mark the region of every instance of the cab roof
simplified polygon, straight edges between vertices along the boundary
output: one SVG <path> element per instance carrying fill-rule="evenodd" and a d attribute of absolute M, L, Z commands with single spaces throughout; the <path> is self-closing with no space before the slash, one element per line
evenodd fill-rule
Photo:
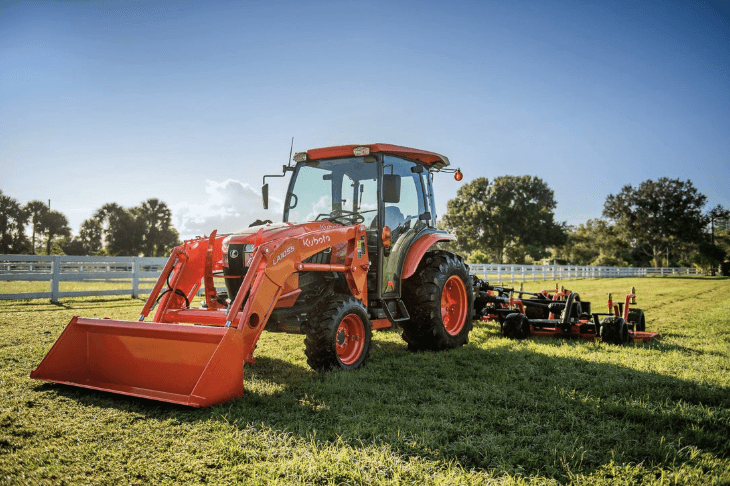
<path fill-rule="evenodd" d="M 389 144 L 379 143 L 374 144 L 356 145 L 345 145 L 311 149 L 306 152 L 308 159 L 313 160 L 336 158 L 345 157 L 350 157 L 354 155 L 354 149 L 364 147 L 369 148 L 370 153 L 381 153 L 396 156 L 426 164 L 427 166 L 439 169 L 450 165 L 448 157 L 435 153 L 412 148 Z"/>

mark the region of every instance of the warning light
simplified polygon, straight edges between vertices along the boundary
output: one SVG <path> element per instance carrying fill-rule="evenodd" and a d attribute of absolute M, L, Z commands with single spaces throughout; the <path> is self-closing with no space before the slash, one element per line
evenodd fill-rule
<path fill-rule="evenodd" d="M 454 179 L 457 181 L 461 181 L 463 178 L 463 173 L 458 168 L 454 174 Z"/>
<path fill-rule="evenodd" d="M 383 246 L 385 249 L 389 249 L 391 245 L 391 231 L 389 227 L 384 225 L 381 237 Z"/>
<path fill-rule="evenodd" d="M 362 156 L 369 155 L 370 153 L 370 148 L 365 146 L 360 146 L 362 147 L 357 147 L 353 149 L 353 154 L 356 156 Z"/>

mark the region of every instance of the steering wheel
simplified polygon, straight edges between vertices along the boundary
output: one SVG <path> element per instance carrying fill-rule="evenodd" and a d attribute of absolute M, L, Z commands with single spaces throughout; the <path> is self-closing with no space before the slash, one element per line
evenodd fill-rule
<path fill-rule="evenodd" d="M 359 213 L 347 210 L 334 210 L 326 219 L 335 222 L 340 222 L 344 224 L 355 225 L 364 222 L 364 217 Z"/>

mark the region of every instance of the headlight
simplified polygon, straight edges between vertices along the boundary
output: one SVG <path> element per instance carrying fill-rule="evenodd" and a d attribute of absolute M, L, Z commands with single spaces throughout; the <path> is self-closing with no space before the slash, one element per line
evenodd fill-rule
<path fill-rule="evenodd" d="M 222 262 L 223 266 L 229 267 L 228 251 L 229 245 L 229 240 L 227 237 L 222 243 L 221 247 L 223 256 Z"/>
<path fill-rule="evenodd" d="M 249 267 L 252 259 L 254 249 L 254 245 L 252 244 L 247 244 L 243 246 L 244 254 L 244 265 L 245 267 Z"/>

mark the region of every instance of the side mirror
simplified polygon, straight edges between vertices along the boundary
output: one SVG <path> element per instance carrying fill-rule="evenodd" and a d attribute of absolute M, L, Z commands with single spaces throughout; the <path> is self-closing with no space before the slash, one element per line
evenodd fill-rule
<path fill-rule="evenodd" d="M 383 201 L 386 203 L 400 203 L 401 176 L 396 174 L 383 174 Z"/>
<path fill-rule="evenodd" d="M 268 211 L 268 191 L 269 187 L 268 183 L 265 183 L 262 187 L 263 208 Z"/>

